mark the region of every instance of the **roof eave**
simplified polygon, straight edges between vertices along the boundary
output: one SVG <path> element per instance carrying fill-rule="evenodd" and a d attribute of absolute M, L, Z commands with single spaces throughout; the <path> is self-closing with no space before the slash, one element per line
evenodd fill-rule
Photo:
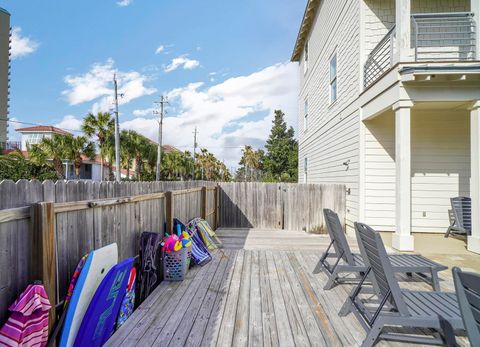
<path fill-rule="evenodd" d="M 315 17 L 317 8 L 321 0 L 308 0 L 305 10 L 301 25 L 297 37 L 291 59 L 292 62 L 299 61 L 306 39 L 309 33 Z"/>

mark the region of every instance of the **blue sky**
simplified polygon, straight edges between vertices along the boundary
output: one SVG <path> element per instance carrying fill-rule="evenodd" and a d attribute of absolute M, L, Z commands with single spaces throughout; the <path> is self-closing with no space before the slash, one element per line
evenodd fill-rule
<path fill-rule="evenodd" d="M 78 129 L 83 116 L 90 111 L 108 111 L 112 106 L 112 74 L 118 72 L 120 92 L 124 93 L 120 107 L 122 128 L 134 129 L 155 140 L 156 124 L 152 114 L 153 103 L 161 94 L 168 95 L 170 100 L 165 127 L 165 142 L 178 146 L 181 150 L 192 149 L 192 131 L 196 125 L 199 131 L 198 142 L 232 166 L 238 162 L 239 146 L 249 144 L 259 148 L 268 135 L 274 108 L 285 109 L 289 123 L 296 128 L 297 66 L 289 61 L 306 1 L 279 0 L 209 1 L 112 0 L 90 1 L 43 1 L 11 0 L 0 1 L 0 5 L 11 13 L 11 24 L 14 29 L 10 114 L 11 118 L 27 122 L 57 125 L 67 129 Z M 18 134 L 12 129 L 18 125 L 11 123 L 10 139 L 18 138 Z"/>

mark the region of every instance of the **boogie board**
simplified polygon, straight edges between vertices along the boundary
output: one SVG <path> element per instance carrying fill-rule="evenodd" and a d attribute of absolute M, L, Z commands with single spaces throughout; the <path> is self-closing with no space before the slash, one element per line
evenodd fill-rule
<path fill-rule="evenodd" d="M 121 304 L 125 295 L 130 273 L 133 266 L 134 258 L 128 258 L 111 268 L 101 283 L 94 295 L 89 305 L 79 329 L 74 345 L 74 347 L 81 347 L 85 346 L 94 347 L 100 347 L 109 339 L 113 331 Z"/>
<path fill-rule="evenodd" d="M 79 328 L 92 298 L 99 285 L 112 267 L 118 262 L 118 251 L 117 244 L 114 243 L 91 252 L 90 252 L 74 288 L 73 293 L 68 306 L 63 329 L 61 334 L 59 347 L 69 347 L 73 346 Z"/>

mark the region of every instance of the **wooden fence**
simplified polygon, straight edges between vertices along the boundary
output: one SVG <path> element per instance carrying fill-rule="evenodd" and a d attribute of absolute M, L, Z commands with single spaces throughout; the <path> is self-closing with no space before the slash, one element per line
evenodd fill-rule
<path fill-rule="evenodd" d="M 173 218 L 177 217 L 184 221 L 201 216 L 216 229 L 218 218 L 218 187 L 212 182 L 145 182 L 141 183 L 89 182 L 75 181 L 54 183 L 50 181 L 42 182 L 21 180 L 16 183 L 12 181 L 4 181 L 0 183 L 0 271 L 0 325 L 6 319 L 8 307 L 19 293 L 33 280 L 42 280 L 50 297 L 55 299 L 55 303 L 59 303 L 66 293 L 70 279 L 79 259 L 88 252 L 113 242 L 117 242 L 120 260 L 138 254 L 139 238 L 142 231 L 164 232 L 172 229 Z"/>
<path fill-rule="evenodd" d="M 324 224 L 321 208 L 328 207 L 338 212 L 343 222 L 345 218 L 345 187 L 341 185 L 308 185 L 253 183 L 175 182 L 102 182 L 74 181 L 44 182 L 21 180 L 19 182 L 0 181 L 0 326 L 8 315 L 8 305 L 34 280 L 42 280 L 51 299 L 57 304 L 64 298 L 69 281 L 79 259 L 88 252 L 113 242 L 117 242 L 120 260 L 138 254 L 139 238 L 142 231 L 162 232 L 171 230 L 174 216 L 184 221 L 200 216 L 207 220 L 214 229 L 219 226 L 231 228 L 246 227 L 306 230 L 315 232 L 322 231 Z"/>
<path fill-rule="evenodd" d="M 271 229 L 304 230 L 310 232 L 324 232 L 325 227 L 322 208 L 330 208 L 339 214 L 341 221 L 345 221 L 346 200 L 345 185 L 323 184 L 259 183 L 236 182 L 238 183 L 220 183 L 220 223 L 222 227 L 266 228 Z"/>

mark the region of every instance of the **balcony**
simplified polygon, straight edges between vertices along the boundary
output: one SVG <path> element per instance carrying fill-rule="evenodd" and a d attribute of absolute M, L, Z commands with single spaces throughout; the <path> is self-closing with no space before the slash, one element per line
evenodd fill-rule
<path fill-rule="evenodd" d="M 411 46 L 413 53 L 412 61 L 417 62 L 448 62 L 471 61 L 476 60 L 476 43 L 475 45 L 476 33 L 475 22 L 473 19 L 473 13 L 465 12 L 458 12 L 454 13 L 435 13 L 415 14 L 411 16 Z M 395 64 L 396 54 L 396 29 L 394 25 L 375 47 L 368 56 L 364 66 L 364 88 L 367 88 L 375 82 Z"/>
<path fill-rule="evenodd" d="M 0 151 L 4 151 L 3 150 L 7 151 L 11 151 L 16 150 L 21 148 L 21 142 L 19 141 L 3 141 L 5 142 L 0 142 Z M 7 125 L 8 127 L 8 124 Z"/>

